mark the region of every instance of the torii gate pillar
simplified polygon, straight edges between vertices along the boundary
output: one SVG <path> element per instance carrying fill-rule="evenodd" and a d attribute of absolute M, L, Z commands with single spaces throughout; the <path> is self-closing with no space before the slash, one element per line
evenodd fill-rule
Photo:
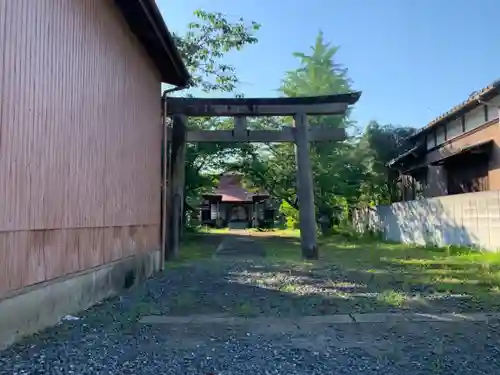
<path fill-rule="evenodd" d="M 299 207 L 299 220 L 302 254 L 305 259 L 318 259 L 318 250 L 316 228 L 314 196 L 314 188 L 310 155 L 310 150 L 308 132 L 308 121 L 306 113 L 299 113 L 294 116 L 296 158 L 297 168 L 297 191 Z"/>

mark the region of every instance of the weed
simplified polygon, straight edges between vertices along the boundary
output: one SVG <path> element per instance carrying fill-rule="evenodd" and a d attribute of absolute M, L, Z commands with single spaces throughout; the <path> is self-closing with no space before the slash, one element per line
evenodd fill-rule
<path fill-rule="evenodd" d="M 240 316 L 247 317 L 254 316 L 255 314 L 254 310 L 250 302 L 243 302 L 236 306 L 235 311 L 237 315 L 242 315 Z"/>
<path fill-rule="evenodd" d="M 406 301 L 407 299 L 406 295 L 400 292 L 392 290 L 384 290 L 383 292 L 378 295 L 377 300 L 385 303 L 392 306 L 402 307 Z"/>
<path fill-rule="evenodd" d="M 159 313 L 159 309 L 153 303 L 144 301 L 138 301 L 132 305 L 132 309 L 126 314 L 122 316 L 119 320 L 128 319 L 137 320 L 146 315 L 153 315 Z"/>
<path fill-rule="evenodd" d="M 175 297 L 173 301 L 172 305 L 180 309 L 188 309 L 197 304 L 197 299 L 195 295 L 187 292 L 184 292 Z"/>
<path fill-rule="evenodd" d="M 297 292 L 299 286 L 295 284 L 287 283 L 279 288 L 280 291 L 286 293 L 293 293 Z"/>

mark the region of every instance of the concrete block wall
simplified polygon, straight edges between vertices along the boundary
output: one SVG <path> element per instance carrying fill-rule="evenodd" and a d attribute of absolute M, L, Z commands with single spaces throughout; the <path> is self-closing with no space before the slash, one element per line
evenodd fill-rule
<path fill-rule="evenodd" d="M 494 251 L 500 249 L 500 190 L 447 196 L 377 206 L 374 210 L 357 211 L 354 217 L 354 225 L 359 232 L 368 229 L 381 231 L 387 240 L 405 243 L 426 244 L 435 244 L 439 246 L 454 245 L 471 246 Z"/>

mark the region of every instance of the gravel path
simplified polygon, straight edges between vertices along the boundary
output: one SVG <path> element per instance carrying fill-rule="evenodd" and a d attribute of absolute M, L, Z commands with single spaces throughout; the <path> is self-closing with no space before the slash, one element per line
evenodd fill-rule
<path fill-rule="evenodd" d="M 122 296 L 108 301 L 79 315 L 80 320 L 64 322 L 0 353 L 0 374 L 202 374 L 403 374 L 500 374 L 500 327 L 496 322 L 484 323 L 383 323 L 325 324 L 286 330 L 271 325 L 264 327 L 252 325 L 254 317 L 262 316 L 281 317 L 296 317 L 356 311 L 356 306 L 360 304 L 366 309 L 366 305 L 346 295 L 359 287 L 341 277 L 335 278 L 335 269 L 310 270 L 288 265 L 270 264 L 265 261 L 265 251 L 259 249 L 254 258 L 222 257 L 169 269 L 164 273 Z M 153 314 L 181 316 L 196 314 L 247 317 L 249 324 L 241 326 L 218 324 L 164 324 L 146 325 L 138 323 L 139 317 Z M 390 307 L 375 303 L 375 311 L 389 311 Z"/>

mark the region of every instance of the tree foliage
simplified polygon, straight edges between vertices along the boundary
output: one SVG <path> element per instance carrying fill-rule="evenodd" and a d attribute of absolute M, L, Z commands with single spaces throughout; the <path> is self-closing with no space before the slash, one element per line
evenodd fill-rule
<path fill-rule="evenodd" d="M 236 89 L 239 81 L 234 67 L 224 62 L 224 57 L 229 53 L 242 50 L 245 46 L 257 43 L 256 33 L 261 26 L 253 21 L 248 23 L 242 18 L 233 22 L 229 21 L 223 13 L 198 10 L 194 12 L 195 20 L 189 24 L 186 33 L 182 35 L 174 35 L 176 43 L 192 77 L 192 88 L 201 90 L 206 93 L 231 93 Z M 198 197 L 202 191 L 210 188 L 214 182 L 212 177 L 202 172 L 219 170 L 225 160 L 234 158 L 252 147 L 246 145 L 240 146 L 229 144 L 205 143 L 187 144 L 186 157 L 186 193 L 188 200 Z M 230 120 L 190 118 L 189 127 L 203 129 L 221 129 L 233 127 Z"/>
<path fill-rule="evenodd" d="M 382 125 L 372 120 L 361 133 L 356 131 L 356 126 L 348 113 L 344 116 L 325 116 L 309 117 L 310 127 L 347 128 L 349 136 L 345 141 L 320 142 L 311 144 L 310 158 L 312 162 L 317 212 L 331 216 L 339 212 L 346 212 L 349 208 L 390 202 L 394 195 L 397 176 L 387 168 L 387 162 L 408 148 L 405 140 L 414 129 L 390 124 Z M 262 188 L 283 202 L 282 210 L 295 223 L 298 206 L 296 187 L 296 166 L 294 145 L 285 143 L 264 145 L 201 143 L 196 145 L 188 145 L 186 160 L 186 195 L 191 198 L 197 198 L 216 181 L 211 173 L 227 170 L 238 170 L 244 173 L 247 185 L 254 189 Z M 210 13 L 198 10 L 195 14 L 196 21 L 189 24 L 187 33 L 181 36 L 176 36 L 178 45 L 192 75 L 194 87 L 208 93 L 235 93 L 239 81 L 234 67 L 225 63 L 224 58 L 228 53 L 241 50 L 246 46 L 257 43 L 256 33 L 261 25 L 241 19 L 231 23 L 222 13 Z M 279 90 L 283 96 L 291 97 L 323 95 L 345 93 L 353 90 L 353 84 L 346 68 L 339 63 L 337 55 L 339 47 L 326 42 L 321 31 L 307 53 L 294 53 L 299 67 L 284 74 Z M 232 128 L 232 119 L 197 119 L 189 121 L 191 127 L 214 130 Z M 292 122 L 291 118 L 259 118 L 249 122 L 249 128 L 268 129 L 277 129 Z"/>
<path fill-rule="evenodd" d="M 347 197 L 356 193 L 356 184 L 360 178 L 360 167 L 355 163 L 354 146 L 349 142 L 322 142 L 311 145 L 311 156 L 315 186 L 315 197 L 318 210 L 330 214 L 340 206 L 345 206 Z M 299 68 L 285 73 L 280 89 L 283 95 L 290 97 L 324 95 L 351 92 L 351 82 L 347 74 L 347 70 L 334 61 L 338 47 L 332 46 L 324 41 L 323 34 L 319 33 L 310 54 L 298 53 L 293 54 L 299 61 Z M 296 165 L 294 144 L 278 144 L 268 146 L 269 153 L 266 158 L 254 157 L 243 165 L 246 174 L 251 175 L 272 194 L 279 197 L 292 207 L 298 208 L 296 190 Z M 318 116 L 309 118 L 310 127 L 319 126 L 335 128 L 352 126 L 347 116 Z M 275 120 L 271 127 L 275 128 L 281 126 L 282 122 Z"/>
<path fill-rule="evenodd" d="M 313 170 L 316 210 L 320 213 L 331 217 L 340 212 L 346 212 L 351 208 L 390 202 L 395 190 L 397 175 L 387 168 L 387 163 L 409 147 L 404 140 L 414 129 L 392 125 L 381 125 L 372 121 L 360 135 L 356 133 L 353 122 L 349 120 L 350 112 L 344 116 L 325 116 L 309 117 L 310 127 L 318 126 L 347 129 L 350 135 L 346 141 L 319 142 L 312 144 L 310 154 Z M 352 91 L 352 83 L 347 69 L 337 62 L 338 47 L 324 41 L 324 35 L 320 32 L 308 54 L 304 53 L 293 54 L 298 60 L 298 68 L 285 73 L 280 89 L 283 95 L 291 97 L 336 94 Z M 273 195 L 284 200 L 287 213 L 292 209 L 298 209 L 296 190 L 296 167 L 294 146 L 290 144 L 267 145 L 265 154 L 254 154 L 236 166 L 259 185 L 264 187 Z M 268 119 L 266 123 L 260 122 L 260 128 L 279 128 L 288 120 Z"/>
<path fill-rule="evenodd" d="M 365 196 L 370 197 L 370 202 L 364 203 L 379 204 L 385 204 L 390 203 L 396 199 L 397 193 L 397 180 L 398 176 L 396 172 L 387 167 L 388 162 L 402 153 L 409 149 L 411 145 L 408 143 L 407 139 L 415 130 L 414 128 L 397 126 L 391 124 L 381 125 L 375 121 L 371 121 L 367 126 L 365 131 L 359 143 L 359 153 L 364 155 L 365 162 L 365 166 L 369 172 L 368 176 L 370 184 L 366 186 Z"/>
<path fill-rule="evenodd" d="M 242 17 L 235 22 L 230 22 L 223 13 L 198 10 L 193 13 L 196 20 L 189 23 L 187 32 L 182 36 L 174 35 L 177 45 L 192 76 L 192 85 L 207 93 L 216 92 L 233 92 L 239 83 L 234 66 L 224 63 L 224 57 L 230 52 L 242 50 L 245 46 L 257 43 L 256 33 L 261 26 L 253 21 L 248 24 Z"/>

